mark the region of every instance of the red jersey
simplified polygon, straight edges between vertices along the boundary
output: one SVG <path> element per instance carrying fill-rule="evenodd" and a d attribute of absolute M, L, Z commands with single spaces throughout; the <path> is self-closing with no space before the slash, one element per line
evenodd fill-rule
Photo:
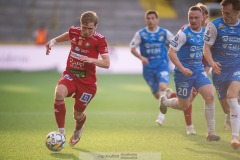
<path fill-rule="evenodd" d="M 108 54 L 108 49 L 105 37 L 95 31 L 93 35 L 89 38 L 81 37 L 81 31 L 80 27 L 75 26 L 71 26 L 69 30 L 69 35 L 71 43 L 71 49 L 68 56 L 66 69 L 63 74 L 68 74 L 74 79 L 81 83 L 91 85 L 95 85 L 96 81 L 96 65 L 79 61 L 78 58 L 82 56 L 86 56 L 90 58 L 93 58 L 98 59 L 99 54 Z"/>

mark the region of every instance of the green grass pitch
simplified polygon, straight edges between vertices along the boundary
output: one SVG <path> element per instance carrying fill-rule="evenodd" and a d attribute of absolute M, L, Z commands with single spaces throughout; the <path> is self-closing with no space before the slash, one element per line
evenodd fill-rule
<path fill-rule="evenodd" d="M 67 112 L 66 117 L 66 133 L 67 143 L 64 149 L 59 152 L 51 152 L 45 147 L 44 140 L 46 135 L 51 131 L 57 130 L 53 109 L 53 99 L 55 86 L 61 75 L 53 71 L 43 72 L 8 72 L 0 71 L 0 159 L 3 160 L 37 160 L 71 159 L 75 160 L 82 159 L 81 152 L 90 156 L 100 152 L 108 154 L 113 153 L 137 153 L 135 154 L 147 153 L 151 154 L 158 153 L 161 155 L 158 160 L 233 160 L 240 159 L 240 151 L 233 150 L 230 145 L 231 131 L 226 131 L 223 129 L 224 115 L 218 102 L 216 99 L 216 132 L 222 139 L 218 142 L 206 142 L 206 124 L 203 112 L 203 101 L 199 95 L 193 103 L 193 121 L 197 135 L 193 136 L 186 136 L 185 123 L 182 111 L 169 109 L 163 126 L 160 127 L 155 124 L 155 120 L 158 114 L 159 101 L 155 100 L 141 75 L 98 75 L 98 90 L 97 94 L 86 110 L 87 119 L 81 141 L 74 147 L 68 146 L 68 141 L 74 129 L 74 121 L 72 117 L 73 98 L 66 99 Z M 171 79 L 170 87 L 173 87 L 173 79 Z M 140 155 L 138 160 L 141 160 Z M 153 160 L 149 157 L 148 160 Z"/>

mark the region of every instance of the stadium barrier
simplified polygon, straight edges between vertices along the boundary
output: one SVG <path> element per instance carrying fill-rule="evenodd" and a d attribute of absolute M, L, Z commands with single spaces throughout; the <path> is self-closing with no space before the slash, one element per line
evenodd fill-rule
<path fill-rule="evenodd" d="M 27 45 L 0 45 L 0 70 L 17 71 L 33 71 L 56 70 L 61 73 L 65 69 L 66 65 L 67 58 L 69 50 L 69 46 L 63 45 L 57 45 L 52 48 L 50 55 L 45 55 L 46 49 L 45 51 L 45 46 Z M 99 73 L 130 74 L 135 73 L 133 74 L 138 74 L 142 73 L 142 66 L 141 62 L 130 53 L 130 48 L 127 46 L 109 46 L 109 50 L 111 61 L 110 69 L 106 69 L 97 67 L 97 72 Z M 171 68 L 173 67 L 171 64 Z"/>

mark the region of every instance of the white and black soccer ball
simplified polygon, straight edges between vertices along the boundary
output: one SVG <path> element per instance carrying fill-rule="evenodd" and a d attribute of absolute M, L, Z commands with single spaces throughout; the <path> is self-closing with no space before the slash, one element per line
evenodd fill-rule
<path fill-rule="evenodd" d="M 59 151 L 63 149 L 65 145 L 66 140 L 64 135 L 59 133 L 55 131 L 51 132 L 47 135 L 47 136 L 45 140 L 45 143 L 48 149 L 52 151 Z"/>

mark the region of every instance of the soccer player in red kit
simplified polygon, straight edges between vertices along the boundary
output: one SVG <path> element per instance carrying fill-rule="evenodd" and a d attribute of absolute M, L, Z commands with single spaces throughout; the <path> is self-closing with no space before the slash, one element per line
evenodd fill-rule
<path fill-rule="evenodd" d="M 46 45 L 46 56 L 50 53 L 51 48 L 56 42 L 71 41 L 71 48 L 68 56 L 66 69 L 63 73 L 61 78 L 58 82 L 55 91 L 55 97 L 54 108 L 56 121 L 58 126 L 58 130 L 60 133 L 65 135 L 65 130 L 64 128 L 66 111 L 64 99 L 73 95 L 74 100 L 75 99 L 73 115 L 76 123 L 75 129 L 69 143 L 72 146 L 76 144 L 80 139 L 84 124 L 86 120 L 86 116 L 84 112 L 87 106 L 92 99 L 95 95 L 97 89 L 96 82 L 96 66 L 103 68 L 109 68 L 110 64 L 110 61 L 107 44 L 104 36 L 96 32 L 98 21 L 98 17 L 96 13 L 92 11 L 87 11 L 82 14 L 80 18 L 80 27 L 74 26 L 70 27 L 69 31 L 64 33 L 48 42 Z M 101 59 L 97 59 L 100 53 Z"/>

